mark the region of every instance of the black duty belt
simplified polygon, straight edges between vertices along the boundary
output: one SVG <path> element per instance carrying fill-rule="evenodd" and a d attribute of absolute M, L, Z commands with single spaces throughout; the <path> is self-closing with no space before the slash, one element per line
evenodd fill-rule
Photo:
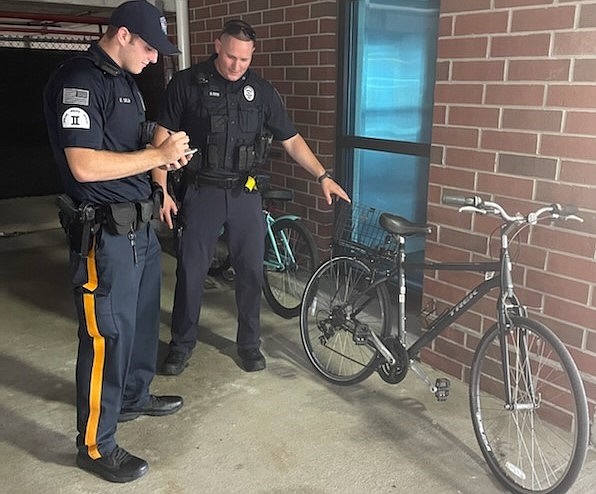
<path fill-rule="evenodd" d="M 210 176 L 198 175 L 196 181 L 197 186 L 208 186 L 221 188 L 226 189 L 232 189 L 243 185 L 241 177 L 214 177 Z"/>

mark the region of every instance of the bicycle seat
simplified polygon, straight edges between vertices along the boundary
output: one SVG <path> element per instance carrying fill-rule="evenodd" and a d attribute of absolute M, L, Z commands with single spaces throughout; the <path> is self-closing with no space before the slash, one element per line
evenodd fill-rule
<path fill-rule="evenodd" d="M 431 227 L 425 224 L 416 224 L 398 215 L 387 213 L 382 213 L 379 219 L 379 223 L 383 229 L 391 233 L 403 236 L 408 236 L 422 234 L 426 235 L 431 233 Z"/>
<path fill-rule="evenodd" d="M 274 200 L 289 201 L 293 199 L 293 190 L 280 189 L 274 190 L 276 189 L 267 189 L 260 194 L 263 199 Z"/>

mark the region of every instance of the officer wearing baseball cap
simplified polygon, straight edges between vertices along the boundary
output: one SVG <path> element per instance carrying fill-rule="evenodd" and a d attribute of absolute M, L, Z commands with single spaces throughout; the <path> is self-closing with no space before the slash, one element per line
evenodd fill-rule
<path fill-rule="evenodd" d="M 148 172 L 157 166 L 164 170 L 178 169 L 188 163 L 186 155 L 190 138 L 183 132 L 174 132 L 160 146 L 147 147 L 145 106 L 132 74 L 139 74 L 148 64 L 157 62 L 158 53 L 170 55 L 179 51 L 167 38 L 165 21 L 156 7 L 143 0 L 125 2 L 113 11 L 111 24 L 98 42 L 92 44 L 86 53 L 74 57 L 60 66 L 47 83 L 44 92 L 44 109 L 50 142 L 66 194 L 59 196 L 60 218 L 69 240 L 71 281 L 78 318 L 78 351 L 76 367 L 77 411 L 76 465 L 111 482 L 130 482 L 148 471 L 147 461 L 131 454 L 117 444 L 115 436 L 118 422 L 132 421 L 142 415 L 161 416 L 177 412 L 183 405 L 182 396 L 155 396 L 148 390 L 155 374 L 159 338 L 161 249 L 150 220 L 159 208 L 161 189 L 152 186 Z"/>
<path fill-rule="evenodd" d="M 113 11 L 110 23 L 113 26 L 118 27 L 125 26 L 130 32 L 138 35 L 145 41 L 163 55 L 173 55 L 179 53 L 177 47 L 170 42 L 167 37 L 167 27 L 165 17 L 161 16 L 157 8 L 150 4 L 145 0 L 134 0 L 123 3 Z"/>

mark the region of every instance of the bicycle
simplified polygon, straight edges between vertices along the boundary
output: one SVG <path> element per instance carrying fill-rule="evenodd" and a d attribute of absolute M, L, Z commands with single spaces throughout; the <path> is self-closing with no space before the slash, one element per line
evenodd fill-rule
<path fill-rule="evenodd" d="M 302 296 L 306 283 L 319 264 L 319 253 L 311 233 L 301 221 L 299 216 L 287 214 L 274 218 L 268 207 L 272 201 L 289 201 L 293 199 L 293 194 L 291 190 L 280 190 L 266 189 L 261 193 L 264 205 L 263 210 L 263 215 L 266 227 L 265 246 L 265 252 L 263 266 L 263 294 L 274 312 L 284 318 L 289 319 L 299 315 Z M 230 261 L 225 242 L 225 229 L 220 236 L 220 241 L 215 256 L 209 271 L 211 276 L 220 274 L 230 281 L 234 278 L 229 275 Z"/>
<path fill-rule="evenodd" d="M 516 493 L 564 493 L 576 479 L 587 455 L 589 428 L 587 399 L 580 374 L 570 354 L 558 337 L 542 323 L 529 318 L 514 291 L 510 242 L 526 227 L 546 219 L 581 220 L 574 209 L 555 205 L 542 207 L 526 215 L 510 215 L 501 205 L 476 197 L 444 196 L 443 203 L 459 206 L 460 211 L 501 217 L 500 236 L 501 246 L 498 260 L 460 263 L 434 262 L 406 263 L 406 239 L 412 236 L 429 234 L 430 226 L 411 222 L 399 216 L 356 205 L 347 205 L 339 212 L 333 246 L 349 250 L 347 254 L 336 255 L 321 265 L 308 282 L 303 297 L 300 322 L 301 340 L 310 361 L 318 373 L 330 382 L 341 385 L 351 385 L 362 381 L 376 371 L 384 381 L 394 384 L 401 382 L 411 368 L 426 384 L 440 402 L 449 396 L 449 379 L 439 378 L 433 383 L 419 364 L 419 351 L 491 291 L 498 289 L 495 322 L 482 337 L 475 351 L 470 372 L 469 403 L 474 430 L 483 456 L 492 472 L 505 487 Z M 471 271 L 484 274 L 484 279 L 460 300 L 432 321 L 426 331 L 407 347 L 406 318 L 406 267 L 440 270 Z M 393 327 L 389 289 L 392 280 L 397 280 L 397 326 Z"/>

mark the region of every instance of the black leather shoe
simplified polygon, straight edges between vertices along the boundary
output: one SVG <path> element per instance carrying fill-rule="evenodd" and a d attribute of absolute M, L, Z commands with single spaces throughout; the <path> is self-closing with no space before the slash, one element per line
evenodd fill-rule
<path fill-rule="evenodd" d="M 147 472 L 149 467 L 147 461 L 132 455 L 125 450 L 117 446 L 110 455 L 94 460 L 85 453 L 79 451 L 76 458 L 76 463 L 79 468 L 95 474 L 109 481 L 114 482 L 123 483 L 132 481 L 142 476 Z"/>
<path fill-rule="evenodd" d="M 173 350 L 170 350 L 167 356 L 162 365 L 160 374 L 165 375 L 179 375 L 188 365 L 188 361 L 192 355 L 192 351 L 188 352 L 187 353 Z"/>
<path fill-rule="evenodd" d="M 258 348 L 253 349 L 239 350 L 237 354 L 241 357 L 243 367 L 246 372 L 253 372 L 263 370 L 266 366 L 266 362 L 264 357 Z"/>
<path fill-rule="evenodd" d="M 179 410 L 183 405 L 183 398 L 179 396 L 160 396 L 150 395 L 150 399 L 145 405 L 136 407 L 122 408 L 121 412 L 118 419 L 118 422 L 125 422 L 135 419 L 141 415 L 162 416 L 172 414 Z"/>

